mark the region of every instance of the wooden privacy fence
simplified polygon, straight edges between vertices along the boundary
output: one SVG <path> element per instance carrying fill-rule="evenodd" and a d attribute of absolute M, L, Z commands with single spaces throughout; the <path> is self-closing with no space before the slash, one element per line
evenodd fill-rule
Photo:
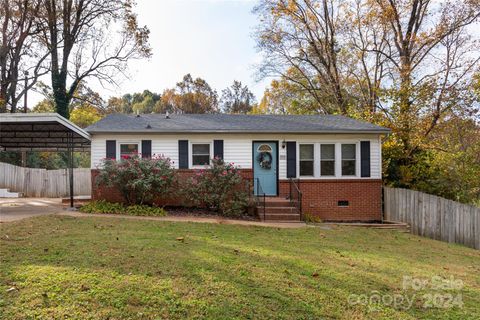
<path fill-rule="evenodd" d="M 460 203 L 432 195 L 412 190 L 384 187 L 384 214 L 385 220 L 404 222 L 410 224 L 412 234 L 419 235 L 451 243 L 458 243 L 473 248 L 480 249 L 480 208 Z"/>
<path fill-rule="evenodd" d="M 67 169 L 50 170 L 20 167 L 0 162 L 0 188 L 6 188 L 13 192 L 20 192 L 27 197 L 64 197 L 69 196 L 69 175 Z M 90 169 L 86 168 L 74 168 L 74 195 L 91 195 L 91 176 Z"/>

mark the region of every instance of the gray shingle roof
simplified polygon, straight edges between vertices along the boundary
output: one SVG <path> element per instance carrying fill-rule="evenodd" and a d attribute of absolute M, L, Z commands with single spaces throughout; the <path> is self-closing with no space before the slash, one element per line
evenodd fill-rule
<path fill-rule="evenodd" d="M 218 114 L 171 114 L 167 120 L 164 114 L 143 114 L 139 115 L 111 114 L 85 129 L 89 133 L 175 133 L 189 132 L 206 133 L 213 133 L 217 132 L 230 133 L 389 133 L 389 129 L 343 116 L 335 115 L 240 115 Z"/>

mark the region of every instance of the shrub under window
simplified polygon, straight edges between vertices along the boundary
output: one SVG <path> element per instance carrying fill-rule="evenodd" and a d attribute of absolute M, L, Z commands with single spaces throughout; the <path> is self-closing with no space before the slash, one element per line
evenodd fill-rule
<path fill-rule="evenodd" d="M 313 176 L 314 174 L 314 145 L 312 144 L 303 144 L 299 146 L 300 154 L 300 176 Z"/>
<path fill-rule="evenodd" d="M 345 176 L 354 176 L 356 173 L 356 145 L 354 144 L 342 144 L 341 148 L 342 154 L 342 175 Z"/>
<path fill-rule="evenodd" d="M 245 213 L 248 205 L 248 191 L 246 187 L 246 183 L 241 176 L 240 173 L 233 163 L 224 163 L 220 158 L 215 158 L 211 160 L 211 166 L 205 169 L 200 170 L 191 178 L 183 189 L 183 193 L 188 200 L 201 207 L 205 207 L 222 215 L 229 216 L 239 216 Z"/>
<path fill-rule="evenodd" d="M 121 192 L 125 200 L 129 204 L 152 204 L 154 200 L 166 197 L 170 194 L 175 178 L 175 172 L 170 159 L 159 156 L 155 156 L 151 158 L 141 158 L 136 154 L 131 156 L 127 156 L 120 161 L 116 161 L 111 159 L 104 159 L 95 183 L 110 187 L 114 187 Z"/>

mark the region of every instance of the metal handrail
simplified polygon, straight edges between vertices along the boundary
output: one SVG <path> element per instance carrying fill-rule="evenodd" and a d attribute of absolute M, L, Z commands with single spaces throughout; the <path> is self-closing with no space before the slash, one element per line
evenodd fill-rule
<path fill-rule="evenodd" d="M 258 178 L 255 178 L 256 184 L 256 196 L 255 194 L 257 204 L 257 208 L 262 204 L 263 210 L 263 221 L 265 221 L 266 213 L 266 208 L 265 210 L 266 204 L 266 195 L 261 186 L 260 181 Z M 262 201 L 263 202 L 261 204 L 260 202 L 260 198 Z"/>
<path fill-rule="evenodd" d="M 290 182 L 289 186 L 290 188 L 289 197 L 291 204 L 295 206 L 296 209 L 298 214 L 300 215 L 300 219 L 303 220 L 302 213 L 302 193 L 300 190 L 298 185 L 293 178 L 290 178 Z"/>

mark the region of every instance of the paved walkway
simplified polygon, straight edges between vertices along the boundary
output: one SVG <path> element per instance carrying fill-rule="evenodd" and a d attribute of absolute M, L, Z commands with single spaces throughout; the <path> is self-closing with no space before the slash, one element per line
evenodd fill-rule
<path fill-rule="evenodd" d="M 0 222 L 9 222 L 42 215 L 55 214 L 63 211 L 61 200 L 60 198 L 0 198 Z"/>
<path fill-rule="evenodd" d="M 260 226 L 266 227 L 285 228 L 300 228 L 308 226 L 304 222 L 294 223 L 267 223 L 256 221 L 251 221 L 239 220 L 220 218 L 207 218 L 191 216 L 176 216 L 154 217 L 132 216 L 121 215 L 111 214 L 89 214 L 78 212 L 67 211 L 63 211 L 58 214 L 75 217 L 104 217 L 126 219 L 159 221 L 182 222 L 212 223 L 231 225 Z"/>
<path fill-rule="evenodd" d="M 60 198 L 0 198 L 0 223 L 5 222 L 15 221 L 36 216 L 52 214 L 57 214 L 81 218 L 96 217 L 104 217 L 125 219 L 161 221 L 182 222 L 215 223 L 220 224 L 234 225 L 257 226 L 284 228 L 298 228 L 305 227 L 306 223 L 267 223 L 256 221 L 249 221 L 220 218 L 207 218 L 192 216 L 178 216 L 152 217 L 130 216 L 110 214 L 87 214 L 76 211 L 69 211 L 64 209 Z"/>

